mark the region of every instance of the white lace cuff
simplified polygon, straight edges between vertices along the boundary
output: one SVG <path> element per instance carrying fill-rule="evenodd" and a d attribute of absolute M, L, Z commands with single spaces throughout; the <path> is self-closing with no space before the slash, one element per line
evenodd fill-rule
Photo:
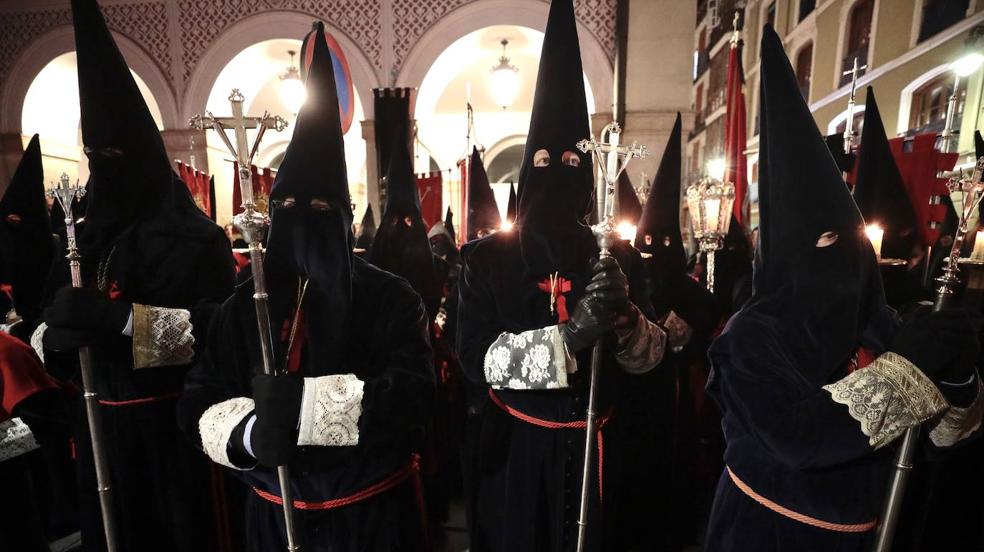
<path fill-rule="evenodd" d="M 215 404 L 205 411 L 199 421 L 199 431 L 204 451 L 215 463 L 242 471 L 243 468 L 235 465 L 228 457 L 227 448 L 232 432 L 248 415 L 254 411 L 254 400 L 246 397 L 237 397 Z"/>
<path fill-rule="evenodd" d="M 22 455 L 39 448 L 39 447 L 30 428 L 19 418 L 12 418 L 0 423 L 0 462 Z"/>
<path fill-rule="evenodd" d="M 622 333 L 617 332 L 620 348 L 616 355 L 616 359 L 625 372 L 635 374 L 641 374 L 649 371 L 662 361 L 667 343 L 667 333 L 660 327 L 646 318 L 643 314 L 639 313 L 636 325 L 632 330 Z"/>
<path fill-rule="evenodd" d="M 30 340 L 30 344 L 42 362 L 44 362 L 44 356 L 43 337 L 48 325 L 42 322 L 32 333 Z"/>
<path fill-rule="evenodd" d="M 576 371 L 577 367 L 576 360 L 568 352 L 558 325 L 527 331 L 517 334 L 502 332 L 485 353 L 484 368 L 486 380 L 491 387 L 498 389 L 530 390 L 568 388 L 567 375 Z"/>
<path fill-rule="evenodd" d="M 671 311 L 664 320 L 662 325 L 666 332 L 668 344 L 673 351 L 679 351 L 688 344 L 693 334 L 693 329 L 681 318 L 675 312 Z"/>
<path fill-rule="evenodd" d="M 936 386 L 917 368 L 902 356 L 887 351 L 867 367 L 855 371 L 843 379 L 823 387 L 837 403 L 846 405 L 852 418 L 859 422 L 862 432 L 869 437 L 869 443 L 875 450 L 890 442 L 902 434 L 907 428 L 918 425 L 947 409 L 948 405 Z"/>
<path fill-rule="evenodd" d="M 364 383 L 353 374 L 340 374 L 304 379 L 298 440 L 297 444 L 301 446 L 356 446 L 359 441 L 359 431 L 358 422 L 362 412 L 362 400 L 364 392 Z"/>
<path fill-rule="evenodd" d="M 984 387 L 980 382 L 980 378 L 977 378 L 978 382 L 977 387 L 978 391 L 974 401 L 970 406 L 963 408 L 951 406 L 935 424 L 930 431 L 930 437 L 934 445 L 938 447 L 949 447 L 970 436 L 981 427 L 984 410 Z"/>
<path fill-rule="evenodd" d="M 191 314 L 188 310 L 158 307 L 133 304 L 133 356 L 135 369 L 151 367 L 183 365 L 190 363 L 194 356 L 193 347 L 195 340 L 192 334 Z"/>

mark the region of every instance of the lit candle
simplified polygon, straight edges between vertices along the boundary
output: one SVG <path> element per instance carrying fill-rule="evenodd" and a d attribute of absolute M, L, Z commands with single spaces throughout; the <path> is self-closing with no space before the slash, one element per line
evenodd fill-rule
<path fill-rule="evenodd" d="M 867 236 L 872 245 L 878 259 L 881 260 L 881 254 L 884 231 L 880 226 L 876 224 L 866 226 L 865 231 Z"/>
<path fill-rule="evenodd" d="M 637 227 L 629 222 L 628 221 L 624 221 L 618 225 L 618 229 L 619 235 L 621 239 L 630 241 L 634 240 L 636 233 Z"/>
<path fill-rule="evenodd" d="M 984 230 L 977 232 L 972 253 L 970 259 L 976 261 L 984 261 Z"/>
<path fill-rule="evenodd" d="M 714 198 L 709 198 L 704 200 L 705 206 L 705 230 L 714 233 L 718 231 L 720 227 L 720 209 L 721 203 L 720 199 Z"/>

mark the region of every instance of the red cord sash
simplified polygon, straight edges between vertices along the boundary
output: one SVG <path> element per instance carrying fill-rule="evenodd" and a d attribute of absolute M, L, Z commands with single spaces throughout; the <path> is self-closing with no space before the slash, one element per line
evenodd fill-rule
<path fill-rule="evenodd" d="M 419 457 L 415 454 L 410 463 L 382 480 L 361 490 L 349 496 L 318 502 L 311 502 L 294 499 L 293 503 L 295 509 L 316 511 L 333 509 L 343 507 L 363 501 L 390 490 L 412 477 L 419 477 Z M 275 494 L 253 487 L 253 491 L 262 498 L 278 505 L 283 505 L 283 499 Z"/>
<path fill-rule="evenodd" d="M 493 390 L 489 388 L 489 395 L 493 403 L 510 415 L 529 424 L 549 429 L 586 429 L 587 421 L 559 422 L 545 420 L 531 416 L 513 408 L 506 404 L 495 394 Z M 603 428 L 611 418 L 615 410 L 611 407 L 605 415 L 598 417 L 597 424 L 598 474 L 599 502 L 603 502 L 603 474 L 604 452 Z"/>
<path fill-rule="evenodd" d="M 127 400 L 118 401 L 110 400 L 98 400 L 99 404 L 107 406 L 128 406 L 176 399 L 181 396 L 181 392 L 176 392 L 174 393 L 158 396 Z"/>
<path fill-rule="evenodd" d="M 855 533 L 866 532 L 876 528 L 877 520 L 859 524 L 841 524 L 824 521 L 786 508 L 758 494 L 739 478 L 731 469 L 727 467 L 728 474 L 736 486 L 747 496 L 763 506 L 784 517 L 818 528 L 836 532 Z"/>

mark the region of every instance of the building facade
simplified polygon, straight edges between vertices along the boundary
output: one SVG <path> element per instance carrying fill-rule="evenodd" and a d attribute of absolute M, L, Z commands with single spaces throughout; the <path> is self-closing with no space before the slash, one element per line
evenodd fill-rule
<path fill-rule="evenodd" d="M 757 195 L 758 165 L 758 51 L 762 28 L 770 22 L 783 40 L 788 55 L 820 131 L 828 135 L 845 131 L 852 67 L 856 58 L 861 67 L 855 111 L 855 129 L 863 128 L 864 86 L 873 86 L 887 132 L 902 136 L 943 130 L 947 104 L 956 80 L 951 64 L 971 49 L 984 53 L 984 10 L 984 1 L 975 0 L 698 0 L 694 56 L 694 92 L 695 130 L 690 135 L 686 154 L 689 179 L 699 177 L 708 161 L 724 155 L 724 99 L 727 75 L 728 47 L 734 13 L 738 11 L 744 44 L 743 58 L 748 120 L 748 166 L 753 202 Z M 960 130 L 958 145 L 962 164 L 973 154 L 973 130 L 982 128 L 982 69 L 960 81 L 954 128 Z M 753 203 L 753 224 L 757 219 L 757 206 Z"/>

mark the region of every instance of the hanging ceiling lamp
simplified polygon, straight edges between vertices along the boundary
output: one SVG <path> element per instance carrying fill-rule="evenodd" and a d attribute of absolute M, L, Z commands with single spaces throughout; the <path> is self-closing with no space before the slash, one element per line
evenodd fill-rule
<path fill-rule="evenodd" d="M 295 51 L 289 49 L 290 60 L 290 64 L 286 71 L 279 76 L 281 83 L 280 94 L 283 101 L 286 106 L 293 114 L 297 114 L 306 99 L 306 89 L 301 79 L 299 69 L 294 63 L 294 59 Z"/>
<path fill-rule="evenodd" d="M 518 75 L 518 68 L 510 64 L 510 58 L 506 56 L 507 39 L 502 39 L 500 43 L 503 49 L 502 55 L 499 59 L 499 63 L 490 69 L 491 92 L 494 99 L 498 105 L 505 109 L 510 107 L 518 95 L 520 82 Z"/>

